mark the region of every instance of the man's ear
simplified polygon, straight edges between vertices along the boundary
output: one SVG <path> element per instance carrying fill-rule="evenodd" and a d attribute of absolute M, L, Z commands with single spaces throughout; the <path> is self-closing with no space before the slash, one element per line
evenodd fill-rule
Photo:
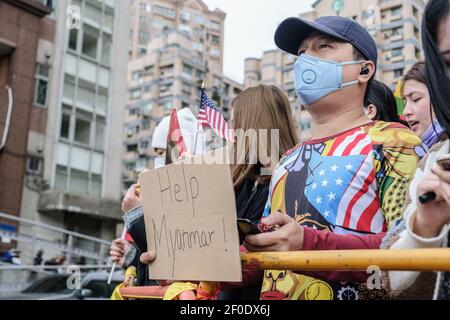
<path fill-rule="evenodd" d="M 375 64 L 371 61 L 365 61 L 362 65 L 360 74 L 358 78 L 358 81 L 361 83 L 366 83 L 371 79 L 375 72 Z"/>

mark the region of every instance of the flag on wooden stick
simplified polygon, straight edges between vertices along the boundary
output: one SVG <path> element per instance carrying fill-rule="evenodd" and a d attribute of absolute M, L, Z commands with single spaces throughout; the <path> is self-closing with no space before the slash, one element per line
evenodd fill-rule
<path fill-rule="evenodd" d="M 215 106 L 213 101 L 208 97 L 203 88 L 201 90 L 201 95 L 200 108 L 198 116 L 198 121 L 201 126 L 211 128 L 218 136 L 229 141 L 235 142 L 233 130 L 229 129 L 228 125 L 226 120 L 220 112 L 220 110 Z"/>

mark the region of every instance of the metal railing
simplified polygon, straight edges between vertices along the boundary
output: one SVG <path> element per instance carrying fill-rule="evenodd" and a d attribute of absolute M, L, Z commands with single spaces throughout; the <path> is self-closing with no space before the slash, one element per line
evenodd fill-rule
<path fill-rule="evenodd" d="M 31 227 L 33 231 L 31 234 L 25 234 L 15 231 L 0 230 L 0 237 L 4 238 L 8 238 L 16 241 L 20 244 L 27 244 L 44 249 L 56 250 L 65 254 L 65 260 L 66 264 L 70 264 L 73 256 L 82 257 L 94 260 L 103 264 L 107 264 L 109 260 L 107 253 L 112 242 L 75 232 L 60 228 L 54 226 L 39 222 L 17 217 L 9 214 L 0 212 L 0 217 L 8 221 L 18 222 L 21 227 Z M 61 242 L 52 241 L 39 236 L 39 232 L 35 229 L 39 229 L 56 233 Z M 76 239 L 80 239 L 88 243 L 94 244 L 94 247 L 98 247 L 100 249 L 95 251 L 85 249 L 78 247 L 74 244 Z M 66 239 L 64 244 L 64 239 Z"/>
<path fill-rule="evenodd" d="M 0 296 L 7 296 L 21 291 L 39 278 L 56 273 L 66 273 L 74 267 L 83 272 L 99 271 L 103 270 L 108 272 L 112 265 L 108 255 L 111 242 L 105 240 L 35 221 L 0 212 L 0 221 L 6 225 L 18 225 L 18 229 L 10 228 L 0 228 L 0 239 L 6 248 L 14 247 L 20 251 L 20 261 L 0 262 Z M 65 256 L 64 262 L 55 266 L 52 259 L 44 261 L 44 254 L 41 255 L 40 262 L 35 261 L 38 250 L 43 250 L 47 258 Z M 18 243 L 11 246 L 11 241 L 15 241 Z"/>

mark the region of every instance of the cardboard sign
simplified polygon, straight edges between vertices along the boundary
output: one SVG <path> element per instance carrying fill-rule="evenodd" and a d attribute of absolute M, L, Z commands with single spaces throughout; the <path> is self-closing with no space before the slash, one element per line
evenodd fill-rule
<path fill-rule="evenodd" d="M 150 278 L 159 280 L 224 281 L 241 281 L 241 269 L 238 233 L 237 229 L 235 199 L 230 170 L 230 166 L 226 164 L 189 164 L 188 160 L 154 170 L 144 172 L 139 175 L 139 183 L 142 189 L 144 214 L 148 248 L 156 253 L 156 260 L 150 265 Z"/>

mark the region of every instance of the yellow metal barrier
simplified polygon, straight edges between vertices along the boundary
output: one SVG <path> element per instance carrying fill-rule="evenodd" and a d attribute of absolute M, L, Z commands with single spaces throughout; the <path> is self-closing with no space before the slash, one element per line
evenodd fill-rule
<path fill-rule="evenodd" d="M 270 252 L 246 253 L 241 255 L 242 267 L 245 269 L 262 269 L 314 271 L 347 271 L 358 270 L 365 271 L 368 267 L 373 265 L 377 266 L 382 270 L 425 271 L 450 271 L 450 249 L 440 248 L 435 249 L 418 249 L 396 250 L 347 250 L 323 251 Z"/>

